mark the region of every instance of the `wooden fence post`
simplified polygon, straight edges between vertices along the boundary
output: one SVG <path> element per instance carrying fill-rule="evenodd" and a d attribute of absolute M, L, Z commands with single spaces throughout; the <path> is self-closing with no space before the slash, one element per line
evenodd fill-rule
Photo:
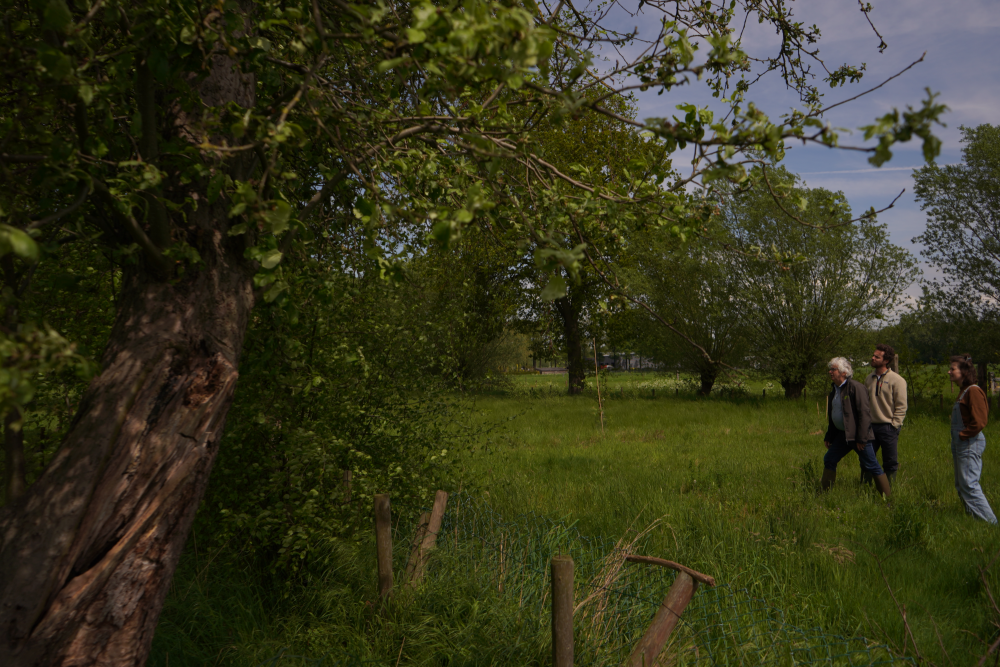
<path fill-rule="evenodd" d="M 684 610 L 696 591 L 698 584 L 690 575 L 684 572 L 678 572 L 674 582 L 651 623 L 628 659 L 627 667 L 650 667 L 654 665 Z"/>
<path fill-rule="evenodd" d="M 678 572 L 674 582 L 650 625 L 625 663 L 625 667 L 650 667 L 655 664 L 663 648 L 666 644 L 681 615 L 697 589 L 699 582 L 714 586 L 716 582 L 713 578 L 671 561 L 657 558 L 633 555 L 626 555 L 625 560 L 631 562 L 650 564 L 671 568 Z"/>
<path fill-rule="evenodd" d="M 430 551 L 434 549 L 446 507 L 448 496 L 447 491 L 437 490 L 430 515 L 426 513 L 421 517 L 421 524 L 417 532 L 406 570 L 407 584 L 413 587 L 422 579 Z"/>
<path fill-rule="evenodd" d="M 573 615 L 574 599 L 574 564 L 572 558 L 565 556 L 554 556 L 551 562 L 552 588 L 552 635 L 553 667 L 572 667 L 574 659 Z"/>
<path fill-rule="evenodd" d="M 390 499 L 388 494 L 376 494 L 374 498 L 374 505 L 377 557 L 379 592 L 380 597 L 385 598 L 391 595 L 393 584 L 392 553 L 391 520 Z"/>

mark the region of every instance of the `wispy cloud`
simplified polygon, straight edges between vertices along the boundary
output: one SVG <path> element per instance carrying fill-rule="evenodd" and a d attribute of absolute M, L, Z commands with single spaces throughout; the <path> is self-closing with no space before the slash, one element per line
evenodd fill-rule
<path fill-rule="evenodd" d="M 901 171 L 910 171 L 921 168 L 919 165 L 914 167 L 897 167 L 871 168 L 847 170 L 821 171 L 803 172 L 798 173 L 802 176 L 811 175 L 834 174 L 842 174 L 865 173 L 878 172 Z"/>

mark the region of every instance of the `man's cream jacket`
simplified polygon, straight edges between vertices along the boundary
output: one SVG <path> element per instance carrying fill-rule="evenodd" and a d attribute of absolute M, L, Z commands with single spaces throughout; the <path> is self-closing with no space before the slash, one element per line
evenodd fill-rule
<path fill-rule="evenodd" d="M 880 386 L 877 381 L 877 375 L 873 372 L 866 378 L 865 385 L 868 392 L 872 424 L 891 423 L 894 428 L 899 429 L 903 423 L 907 409 L 907 384 L 904 378 L 889 368 L 884 376 Z"/>

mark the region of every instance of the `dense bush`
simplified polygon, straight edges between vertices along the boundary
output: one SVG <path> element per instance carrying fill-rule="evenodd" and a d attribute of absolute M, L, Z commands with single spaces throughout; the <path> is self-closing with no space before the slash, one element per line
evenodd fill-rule
<path fill-rule="evenodd" d="M 394 515 L 413 514 L 432 497 L 435 489 L 456 487 L 454 460 L 463 438 L 460 402 L 450 392 L 440 370 L 452 362 L 433 344 L 442 325 L 426 320 L 420 282 L 388 283 L 377 277 L 356 276 L 331 270 L 323 280 L 310 273 L 290 281 L 290 298 L 284 306 L 260 310 L 250 328 L 241 368 L 241 377 L 219 458 L 199 520 L 199 528 L 217 544 L 228 544 L 273 569 L 295 570 L 305 561 L 331 553 L 332 543 L 353 533 L 358 526 L 369 521 L 374 493 L 391 493 Z M 344 470 L 353 471 L 351 503 L 345 503 Z"/>

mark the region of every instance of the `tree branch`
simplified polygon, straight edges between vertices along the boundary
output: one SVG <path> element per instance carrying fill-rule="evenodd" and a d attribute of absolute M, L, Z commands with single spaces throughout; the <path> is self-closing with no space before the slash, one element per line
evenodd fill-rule
<path fill-rule="evenodd" d="M 44 218 L 31 222 L 26 229 L 28 231 L 38 229 L 71 213 L 83 205 L 91 191 L 91 186 L 89 181 L 81 181 L 80 191 L 77 197 L 71 205 L 64 209 Z"/>
<path fill-rule="evenodd" d="M 147 260 L 156 272 L 165 277 L 170 275 L 172 267 L 170 262 L 142 229 L 135 217 L 130 214 L 126 215 L 117 208 L 117 201 L 105 184 L 94 178 L 92 182 L 95 191 L 103 201 L 107 209 L 111 214 L 128 233 L 144 252 Z"/>

